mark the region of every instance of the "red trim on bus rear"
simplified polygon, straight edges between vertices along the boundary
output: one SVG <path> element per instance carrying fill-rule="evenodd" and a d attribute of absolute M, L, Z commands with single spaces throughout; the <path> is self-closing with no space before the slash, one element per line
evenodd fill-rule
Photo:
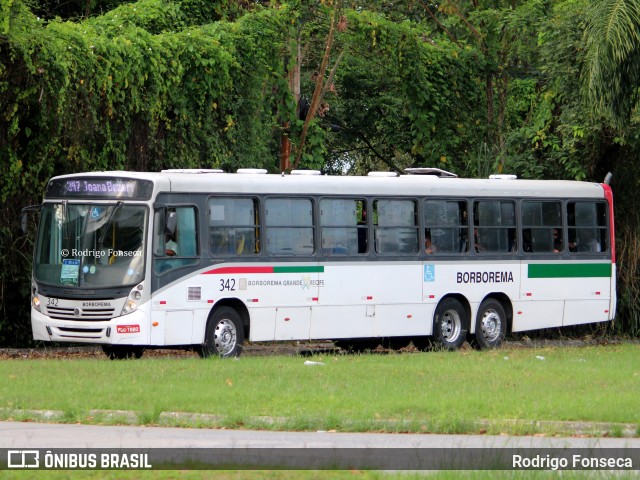
<path fill-rule="evenodd" d="M 606 184 L 601 184 L 604 191 L 606 200 L 608 201 L 609 207 L 610 234 L 610 239 L 609 239 L 611 247 L 612 263 L 616 264 L 615 241 L 614 215 L 613 198 L 613 194 L 612 190 L 610 186 Z"/>

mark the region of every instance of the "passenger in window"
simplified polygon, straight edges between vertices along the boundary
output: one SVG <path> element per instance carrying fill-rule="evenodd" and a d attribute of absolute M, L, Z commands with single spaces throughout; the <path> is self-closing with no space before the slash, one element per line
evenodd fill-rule
<path fill-rule="evenodd" d="M 466 229 L 460 229 L 459 238 L 459 252 L 463 253 L 467 252 L 468 244 L 468 235 L 466 231 Z"/>
<path fill-rule="evenodd" d="M 558 253 L 562 252 L 563 248 L 562 247 L 562 239 L 560 234 L 559 229 L 555 228 L 553 230 L 553 243 L 554 247 L 553 251 L 554 253 Z"/>
<path fill-rule="evenodd" d="M 165 254 L 168 256 L 177 256 L 179 253 L 178 245 L 170 234 L 166 234 L 165 239 Z"/>
<path fill-rule="evenodd" d="M 486 248 L 479 240 L 479 235 L 478 228 L 474 228 L 474 242 L 475 250 L 476 252 L 480 252 L 486 250 Z"/>
<path fill-rule="evenodd" d="M 533 252 L 533 247 L 532 240 L 531 229 L 523 229 L 523 251 L 528 253 Z"/>
<path fill-rule="evenodd" d="M 435 246 L 432 245 L 431 235 L 429 230 L 426 230 L 425 237 L 425 253 L 428 254 L 432 254 L 436 251 Z"/>
<path fill-rule="evenodd" d="M 517 250 L 516 233 L 515 229 L 509 229 L 508 232 L 508 242 L 509 246 L 508 251 L 511 252 L 516 252 Z"/>

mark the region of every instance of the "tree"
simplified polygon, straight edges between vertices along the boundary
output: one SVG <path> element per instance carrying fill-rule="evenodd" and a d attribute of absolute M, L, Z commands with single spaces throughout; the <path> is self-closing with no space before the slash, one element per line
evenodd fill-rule
<path fill-rule="evenodd" d="M 477 49 L 478 63 L 475 73 L 478 81 L 483 84 L 485 110 L 483 148 L 478 151 L 474 151 L 474 155 L 492 157 L 491 164 L 477 170 L 496 170 L 500 172 L 505 168 L 509 155 L 507 140 L 510 128 L 509 109 L 511 82 L 527 78 L 535 77 L 535 65 L 537 61 L 537 35 L 546 19 L 550 1 L 546 0 L 478 0 L 471 2 L 462 2 L 454 0 L 445 0 L 435 7 L 421 1 L 432 22 L 442 34 L 459 45 L 473 45 Z"/>
<path fill-rule="evenodd" d="M 628 123 L 632 110 L 637 104 L 640 81 L 640 0 L 600 0 L 592 3 L 587 16 L 586 39 L 587 55 L 583 76 L 586 86 L 586 95 L 595 112 L 606 116 L 616 128 L 624 128 Z"/>

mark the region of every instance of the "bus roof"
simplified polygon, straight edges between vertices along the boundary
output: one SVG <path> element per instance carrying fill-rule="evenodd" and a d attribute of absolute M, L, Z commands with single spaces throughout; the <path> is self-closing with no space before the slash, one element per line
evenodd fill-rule
<path fill-rule="evenodd" d="M 524 197 L 549 198 L 605 198 L 605 193 L 601 183 L 558 180 L 528 180 L 514 179 L 509 176 L 498 176 L 492 179 L 471 179 L 443 177 L 432 175 L 404 175 L 338 176 L 311 174 L 265 174 L 258 170 L 246 171 L 242 173 L 223 173 L 218 171 L 202 169 L 198 170 L 176 170 L 157 172 L 116 171 L 83 173 L 64 175 L 56 178 L 106 177 L 139 179 L 154 181 L 154 193 L 169 192 L 245 194 L 302 194 L 331 195 L 444 196 L 461 197 L 501 197 L 520 198 Z"/>

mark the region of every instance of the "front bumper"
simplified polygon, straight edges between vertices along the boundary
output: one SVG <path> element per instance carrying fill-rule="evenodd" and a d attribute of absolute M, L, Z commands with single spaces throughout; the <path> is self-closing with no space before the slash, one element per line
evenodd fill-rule
<path fill-rule="evenodd" d="M 53 342 L 66 342 L 97 344 L 150 345 L 150 324 L 148 314 L 140 309 L 126 315 L 103 321 L 74 321 L 53 319 L 32 307 L 31 312 L 31 321 L 34 340 Z"/>

